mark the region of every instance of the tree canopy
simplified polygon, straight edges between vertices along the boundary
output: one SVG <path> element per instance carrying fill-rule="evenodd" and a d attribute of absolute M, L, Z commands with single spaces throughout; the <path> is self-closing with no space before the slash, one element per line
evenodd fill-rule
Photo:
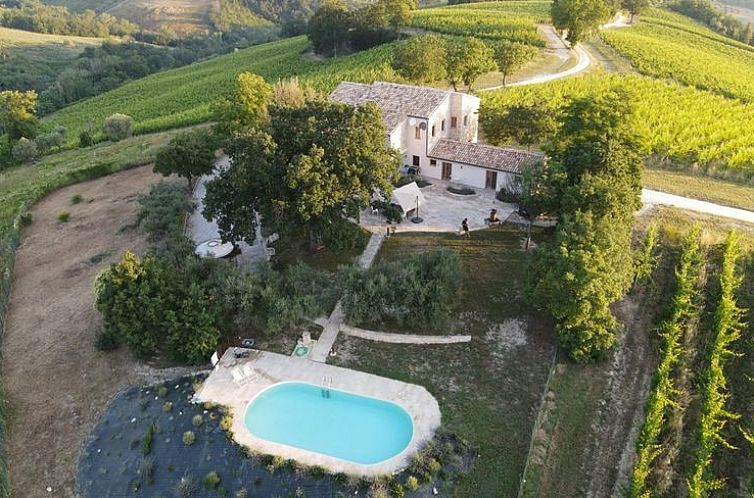
<path fill-rule="evenodd" d="M 213 117 L 216 122 L 215 130 L 218 135 L 225 136 L 233 136 L 244 133 L 251 129 L 264 126 L 268 117 L 267 105 L 270 98 L 273 94 L 273 89 L 261 76 L 248 72 L 242 72 L 237 76 L 235 89 L 231 94 L 217 102 L 213 107 Z"/>
<path fill-rule="evenodd" d="M 179 134 L 157 153 L 154 166 L 154 171 L 165 176 L 174 174 L 180 177 L 186 178 L 191 187 L 194 183 L 195 179 L 211 172 L 214 166 L 215 154 L 217 148 L 217 141 L 210 129 L 201 129 Z"/>
<path fill-rule="evenodd" d="M 445 39 L 437 35 L 422 35 L 411 39 L 401 44 L 396 50 L 393 61 L 393 68 L 402 76 L 415 83 L 428 83 L 445 79 L 447 74 L 446 66 L 447 52 Z"/>
<path fill-rule="evenodd" d="M 493 50 L 484 42 L 477 38 L 472 37 L 465 39 L 455 39 L 449 42 L 447 50 L 447 74 L 450 82 L 457 91 L 458 83 L 462 83 L 471 90 L 475 81 L 480 76 L 495 69 L 495 63 L 493 59 Z"/>
<path fill-rule="evenodd" d="M 551 16 L 554 27 L 561 32 L 567 32 L 567 40 L 573 44 L 580 42 L 588 37 L 613 15 L 615 9 L 605 0 L 554 0 L 551 7 Z"/>
<path fill-rule="evenodd" d="M 205 218 L 217 220 L 223 239 L 254 241 L 257 212 L 276 227 L 306 227 L 309 231 L 311 248 L 319 226 L 337 220 L 343 220 L 368 205 L 372 192 L 379 191 L 388 196 L 392 190 L 392 182 L 398 174 L 399 154 L 386 144 L 387 131 L 382 120 L 379 108 L 373 104 L 357 107 L 321 100 L 309 100 L 300 107 L 269 105 L 270 118 L 266 127 L 237 138 L 228 148 L 232 165 L 208 185 L 204 213 Z"/>
<path fill-rule="evenodd" d="M 634 270 L 630 242 L 634 211 L 640 207 L 641 175 L 642 162 L 638 152 L 638 140 L 632 134 L 631 120 L 633 116 L 630 95 L 623 91 L 609 94 L 583 97 L 566 106 L 564 123 L 549 149 L 551 160 L 534 174 L 526 177 L 524 190 L 540 210 L 558 214 L 559 222 L 554 240 L 543 244 L 532 255 L 529 267 L 527 295 L 534 304 L 547 311 L 555 318 L 561 343 L 577 361 L 588 361 L 599 357 L 616 343 L 617 322 L 608 307 L 627 292 L 633 280 Z"/>
<path fill-rule="evenodd" d="M 537 101 L 530 104 L 515 104 L 506 108 L 504 113 L 497 119 L 486 123 L 485 134 L 496 141 L 511 141 L 528 147 L 545 143 L 552 139 L 558 128 L 558 112 L 545 102 Z"/>
<path fill-rule="evenodd" d="M 36 91 L 23 92 L 12 90 L 0 91 L 0 134 L 6 134 L 9 142 L 13 142 L 23 137 L 29 139 L 35 137 L 38 124 L 35 114 L 37 98 Z"/>
<path fill-rule="evenodd" d="M 503 76 L 502 84 L 505 85 L 507 76 L 514 71 L 518 69 L 531 60 L 539 53 L 537 48 L 523 43 L 506 41 L 503 40 L 494 45 L 494 61 Z"/>

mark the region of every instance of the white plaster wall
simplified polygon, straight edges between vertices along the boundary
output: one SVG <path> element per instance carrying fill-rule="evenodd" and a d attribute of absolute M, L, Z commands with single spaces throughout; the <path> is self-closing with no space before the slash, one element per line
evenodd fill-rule
<path fill-rule="evenodd" d="M 487 169 L 475 166 L 458 163 L 452 163 L 452 171 L 451 182 L 481 189 L 485 188 Z M 430 178 L 441 179 L 442 173 L 442 160 L 437 160 L 436 166 L 428 166 L 422 169 L 422 175 Z M 497 171 L 497 184 L 495 190 L 499 190 L 504 186 L 510 186 L 515 180 L 515 175 L 507 172 Z"/>
<path fill-rule="evenodd" d="M 420 168 L 425 169 L 429 164 L 427 157 L 427 141 L 429 133 L 427 119 L 408 117 L 404 122 L 403 131 L 403 148 L 401 149 L 403 153 L 403 165 L 411 166 L 413 154 L 420 157 Z M 415 139 L 415 126 L 421 126 L 422 122 L 425 126 L 425 130 L 421 130 L 421 139 Z"/>

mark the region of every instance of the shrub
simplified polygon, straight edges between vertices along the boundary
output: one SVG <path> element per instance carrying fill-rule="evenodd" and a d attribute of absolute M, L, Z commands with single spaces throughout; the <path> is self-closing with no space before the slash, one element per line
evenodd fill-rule
<path fill-rule="evenodd" d="M 142 478 L 145 482 L 150 482 L 152 479 L 154 471 L 154 461 L 153 457 L 149 456 L 145 456 L 140 460 L 137 472 Z"/>
<path fill-rule="evenodd" d="M 390 494 L 386 485 L 382 482 L 375 482 L 370 488 L 369 494 L 369 498 L 390 498 Z"/>
<path fill-rule="evenodd" d="M 160 182 L 152 186 L 148 194 L 139 197 L 139 210 L 137 220 L 146 232 L 153 253 L 162 256 L 170 255 L 179 260 L 193 252 L 193 244 L 183 233 L 183 224 L 185 216 L 193 212 L 195 208 L 193 203 L 184 189 L 174 184 Z"/>
<path fill-rule="evenodd" d="M 201 426 L 204 422 L 203 418 L 201 414 L 196 414 L 192 419 L 192 425 L 197 428 Z"/>
<path fill-rule="evenodd" d="M 242 488 L 236 492 L 235 497 L 236 498 L 249 498 L 249 494 L 246 488 Z"/>
<path fill-rule="evenodd" d="M 50 133 L 39 135 L 35 138 L 34 143 L 36 144 L 37 150 L 40 155 L 46 154 L 54 148 L 59 148 L 66 144 L 66 130 L 63 126 L 58 126 Z"/>
<path fill-rule="evenodd" d="M 403 213 L 402 209 L 398 206 L 385 201 L 374 201 L 372 204 L 373 207 L 379 211 L 381 215 L 385 217 L 388 223 L 393 223 L 398 224 L 402 222 L 403 218 Z"/>
<path fill-rule="evenodd" d="M 347 268 L 342 272 L 342 284 L 344 289 L 343 308 L 349 321 L 356 324 L 370 324 L 383 322 L 387 320 L 409 327 L 426 327 L 437 323 L 445 317 L 457 294 L 461 277 L 461 269 L 460 260 L 456 254 L 445 250 L 440 250 L 421 254 L 405 260 L 381 265 L 366 270 L 355 266 Z"/>
<path fill-rule="evenodd" d="M 162 385 L 156 389 L 157 394 L 161 397 L 165 397 L 168 393 L 168 389 L 166 386 Z"/>
<path fill-rule="evenodd" d="M 195 433 L 192 431 L 185 431 L 182 436 L 182 440 L 183 442 L 186 446 L 190 446 L 194 444 L 196 439 Z"/>
<path fill-rule="evenodd" d="M 131 136 L 134 122 L 130 116 L 116 113 L 105 119 L 102 130 L 105 136 L 111 141 L 116 142 L 127 138 Z"/>
<path fill-rule="evenodd" d="M 27 227 L 31 225 L 33 221 L 33 217 L 31 213 L 29 212 L 23 212 L 19 217 L 19 222 L 22 227 Z"/>
<path fill-rule="evenodd" d="M 57 218 L 60 222 L 68 222 L 70 219 L 70 212 L 63 210 L 58 213 Z"/>
<path fill-rule="evenodd" d="M 103 328 L 98 331 L 95 342 L 95 346 L 97 350 L 102 351 L 111 351 L 117 349 L 120 345 L 120 341 L 117 335 L 112 332 L 113 331 Z"/>
<path fill-rule="evenodd" d="M 496 199 L 502 202 L 518 204 L 521 200 L 520 193 L 514 189 L 504 186 L 496 194 Z"/>
<path fill-rule="evenodd" d="M 419 488 L 419 482 L 418 480 L 415 476 L 411 475 L 407 478 L 406 483 L 406 487 L 409 491 L 414 492 Z"/>
<path fill-rule="evenodd" d="M 26 163 L 35 159 L 38 153 L 37 146 L 35 142 L 22 137 L 11 149 L 11 154 L 14 159 L 19 162 Z"/>
<path fill-rule="evenodd" d="M 172 411 L 173 405 L 174 404 L 170 401 L 166 401 L 163 405 L 163 407 L 162 408 L 165 413 Z"/>
<path fill-rule="evenodd" d="M 370 237 L 370 233 L 358 225 L 347 220 L 337 219 L 323 221 L 318 224 L 318 232 L 327 248 L 336 253 L 342 253 L 351 250 L 362 251 L 366 246 Z"/>
<path fill-rule="evenodd" d="M 183 475 L 176 484 L 176 493 L 179 498 L 192 498 L 196 493 L 197 489 L 193 477 L 187 474 Z"/>
<path fill-rule="evenodd" d="M 220 428 L 224 431 L 230 431 L 233 423 L 233 417 L 231 413 L 226 413 L 228 414 L 224 414 L 220 422 Z"/>
<path fill-rule="evenodd" d="M 83 200 L 83 198 L 81 194 L 74 194 L 71 199 L 71 204 L 75 204 L 74 205 L 81 203 Z"/>
<path fill-rule="evenodd" d="M 217 488 L 221 480 L 219 474 L 215 471 L 211 471 L 206 474 L 203 480 L 203 486 L 209 490 L 213 490 Z"/>
<path fill-rule="evenodd" d="M 404 498 L 405 494 L 405 489 L 403 485 L 397 482 L 393 482 L 390 489 L 390 493 L 393 498 Z"/>
<path fill-rule="evenodd" d="M 270 333 L 275 333 L 301 323 L 305 320 L 322 315 L 334 305 L 338 297 L 337 289 L 332 284 L 332 277 L 327 273 L 301 264 L 290 267 L 283 272 L 276 272 L 270 269 L 265 269 L 257 273 L 243 271 L 230 273 L 214 291 L 213 300 L 222 304 L 225 315 L 233 317 L 238 328 L 252 327 Z"/>
<path fill-rule="evenodd" d="M 142 454 L 147 455 L 151 452 L 152 448 L 153 440 L 154 433 L 156 432 L 156 428 L 155 424 L 151 424 L 147 429 L 141 443 Z"/>
<path fill-rule="evenodd" d="M 93 133 L 88 129 L 83 129 L 79 134 L 79 147 L 84 148 L 89 147 L 95 144 Z"/>

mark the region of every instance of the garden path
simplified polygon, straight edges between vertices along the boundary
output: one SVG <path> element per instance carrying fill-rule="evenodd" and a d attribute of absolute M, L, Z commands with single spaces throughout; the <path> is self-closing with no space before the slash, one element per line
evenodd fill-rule
<path fill-rule="evenodd" d="M 341 303 L 339 300 L 330 316 L 323 324 L 324 329 L 310 353 L 308 358 L 313 361 L 324 363 L 327 359 L 341 329 L 344 323 L 345 315 L 342 309 Z M 363 268 L 368 268 L 372 265 L 385 237 L 384 233 L 372 233 L 369 241 L 364 251 L 360 257 L 358 263 Z"/>
<path fill-rule="evenodd" d="M 450 335 L 446 336 L 390 333 L 368 330 L 350 326 L 343 324 L 339 329 L 346 335 L 379 342 L 407 344 L 452 344 L 470 342 L 472 337 L 468 335 Z"/>

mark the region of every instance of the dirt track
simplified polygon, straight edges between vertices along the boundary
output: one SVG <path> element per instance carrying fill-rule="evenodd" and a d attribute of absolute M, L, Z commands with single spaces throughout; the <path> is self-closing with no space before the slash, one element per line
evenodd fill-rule
<path fill-rule="evenodd" d="M 93 281 L 97 274 L 129 249 L 141 254 L 145 248 L 144 236 L 136 227 L 137 196 L 160 178 L 151 172 L 151 167 L 142 167 L 62 189 L 45 198 L 32 209 L 33 223 L 24 233 L 17 255 L 6 331 L 3 340 L 3 382 L 8 405 L 9 457 L 10 477 L 13 497 L 73 497 L 76 465 L 82 442 L 112 395 L 127 385 L 149 381 L 155 370 L 138 363 L 124 350 L 108 353 L 97 352 L 93 344 L 100 319 L 93 307 Z M 72 213 L 67 223 L 58 221 L 57 216 L 64 209 Z M 74 194 L 82 194 L 84 201 L 73 206 L 71 199 Z"/>

